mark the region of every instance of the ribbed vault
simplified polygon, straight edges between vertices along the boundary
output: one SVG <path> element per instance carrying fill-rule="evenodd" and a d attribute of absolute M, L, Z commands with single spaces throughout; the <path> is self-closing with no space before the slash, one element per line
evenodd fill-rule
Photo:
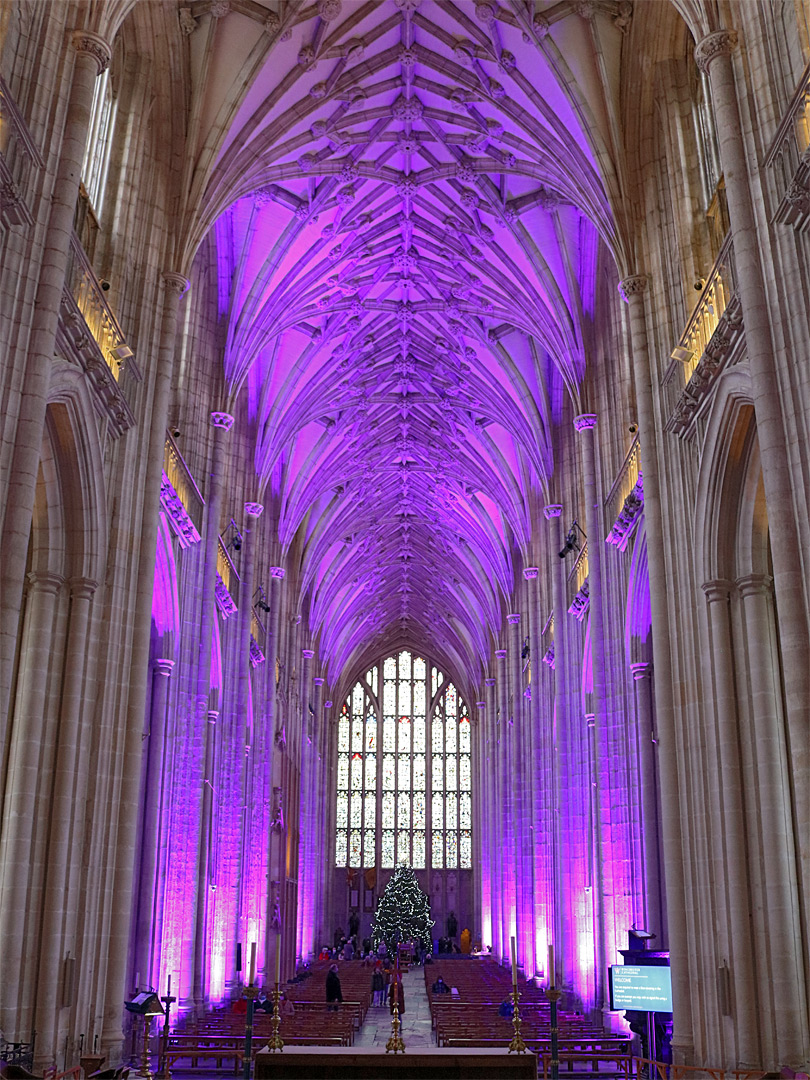
<path fill-rule="evenodd" d="M 515 585 L 515 554 L 526 554 L 554 466 L 551 431 L 566 394 L 576 402 L 588 355 L 598 246 L 616 247 L 606 175 L 608 114 L 587 104 L 584 90 L 618 60 L 622 39 L 621 4 L 593 4 L 582 19 L 568 2 L 535 10 L 534 5 L 406 0 L 270 4 L 206 2 L 191 4 L 194 77 L 207 86 L 198 119 L 198 170 L 190 179 L 189 242 L 216 266 L 226 385 L 233 401 L 245 394 L 253 432 L 257 486 L 276 511 L 281 546 L 300 555 L 300 576 L 309 624 L 332 675 L 409 641 L 476 681 Z M 602 54 L 580 48 L 575 78 L 563 48 L 598 32 Z M 239 66 L 245 73 L 239 94 L 228 89 Z"/>

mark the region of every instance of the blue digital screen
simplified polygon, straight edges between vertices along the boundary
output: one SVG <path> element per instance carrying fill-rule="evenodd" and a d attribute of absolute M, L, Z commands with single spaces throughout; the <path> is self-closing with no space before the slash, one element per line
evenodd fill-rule
<path fill-rule="evenodd" d="M 612 965 L 610 969 L 610 985 L 611 1009 L 615 1011 L 628 1010 L 668 1013 L 672 1011 L 671 975 L 669 966 L 646 966 Z"/>

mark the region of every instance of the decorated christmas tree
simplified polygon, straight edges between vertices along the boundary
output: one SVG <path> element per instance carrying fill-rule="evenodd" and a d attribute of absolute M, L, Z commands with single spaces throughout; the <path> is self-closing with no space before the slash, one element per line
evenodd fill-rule
<path fill-rule="evenodd" d="M 372 945 L 375 950 L 383 939 L 389 954 L 394 954 L 399 943 L 421 940 L 427 949 L 431 947 L 431 931 L 435 921 L 431 919 L 428 896 L 421 890 L 412 867 L 404 863 L 396 868 L 378 904 L 372 927 Z"/>

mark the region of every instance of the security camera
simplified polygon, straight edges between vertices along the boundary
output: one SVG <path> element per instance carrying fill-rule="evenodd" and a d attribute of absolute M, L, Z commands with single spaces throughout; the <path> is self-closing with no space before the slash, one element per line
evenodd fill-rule
<path fill-rule="evenodd" d="M 179 438 L 181 434 L 180 429 L 174 429 L 172 433 L 173 437 L 175 438 Z"/>
<path fill-rule="evenodd" d="M 631 423 L 628 428 L 630 435 L 635 435 L 638 430 L 638 425 L 635 423 Z"/>
<path fill-rule="evenodd" d="M 694 290 L 698 292 L 702 292 L 705 286 L 705 281 L 699 278 L 695 280 L 693 286 Z"/>
<path fill-rule="evenodd" d="M 111 286 L 109 281 L 105 279 L 100 280 L 101 289 L 106 292 L 110 290 Z"/>

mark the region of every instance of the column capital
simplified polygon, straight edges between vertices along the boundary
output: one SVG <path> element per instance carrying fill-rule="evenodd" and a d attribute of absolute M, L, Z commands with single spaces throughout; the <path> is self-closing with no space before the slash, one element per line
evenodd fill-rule
<path fill-rule="evenodd" d="M 167 677 L 171 676 L 176 661 L 166 658 L 155 658 L 153 661 L 153 673 Z"/>
<path fill-rule="evenodd" d="M 519 624 L 521 618 L 520 613 L 513 613 L 507 615 L 507 622 L 513 625 Z"/>
<path fill-rule="evenodd" d="M 322 677 L 314 677 L 313 680 L 314 685 L 318 686 L 322 686 L 326 680 Z"/>
<path fill-rule="evenodd" d="M 485 708 L 486 703 L 484 702 L 486 701 L 476 701 L 475 704 L 477 708 L 481 709 Z"/>
<path fill-rule="evenodd" d="M 507 654 L 507 649 L 496 649 L 495 652 L 495 656 L 500 660 L 506 659 Z"/>
<path fill-rule="evenodd" d="M 549 504 L 542 509 L 546 520 L 551 520 L 559 518 L 561 515 L 563 508 L 561 504 Z"/>
<path fill-rule="evenodd" d="M 304 659 L 312 659 L 314 656 L 314 650 L 308 649 L 302 649 L 302 655 Z"/>
<path fill-rule="evenodd" d="M 334 705 L 332 700 L 328 700 L 324 702 L 324 708 L 330 708 Z"/>
<path fill-rule="evenodd" d="M 587 727 L 591 728 L 595 727 L 595 713 L 585 713 L 584 717 Z"/>
<path fill-rule="evenodd" d="M 694 54 L 696 64 L 702 72 L 708 73 L 712 61 L 721 56 L 730 56 L 738 44 L 738 36 L 736 31 L 722 29 L 706 36 L 697 44 Z"/>
<path fill-rule="evenodd" d="M 272 580 L 282 580 L 285 576 L 286 572 L 284 568 L 276 566 L 269 567 L 270 576 Z"/>
<path fill-rule="evenodd" d="M 91 56 L 97 62 L 97 75 L 102 74 L 109 66 L 112 54 L 111 48 L 108 42 L 98 34 L 85 30 L 75 30 L 72 35 L 72 45 L 77 53 Z"/>
<path fill-rule="evenodd" d="M 165 271 L 162 275 L 162 279 L 167 290 L 176 294 L 178 298 L 182 296 L 187 291 L 190 286 L 190 282 L 188 278 L 174 271 Z"/>
<path fill-rule="evenodd" d="M 752 574 L 750 575 L 745 575 L 737 579 L 736 584 L 743 599 L 755 595 L 770 595 L 772 591 L 773 580 L 769 575 L 761 574 Z"/>
<path fill-rule="evenodd" d="M 219 710 L 209 710 L 207 714 L 207 720 L 209 724 L 215 725 L 219 717 Z"/>
<path fill-rule="evenodd" d="M 649 662 L 637 662 L 630 664 L 630 668 L 634 681 L 641 681 L 652 676 L 653 665 Z"/>
<path fill-rule="evenodd" d="M 215 427 L 226 431 L 230 431 L 234 423 L 234 417 L 230 414 L 220 411 L 212 411 L 210 414 L 210 422 Z"/>
<path fill-rule="evenodd" d="M 703 583 L 701 587 L 709 604 L 718 602 L 727 601 L 734 586 L 732 581 L 725 579 L 714 579 Z"/>
<path fill-rule="evenodd" d="M 486 678 L 485 681 L 485 686 L 490 687 L 494 686 L 496 682 L 495 678 Z"/>
<path fill-rule="evenodd" d="M 65 579 L 61 575 L 48 571 L 31 571 L 26 576 L 30 586 L 37 589 L 42 592 L 56 594 L 65 583 Z"/>
<path fill-rule="evenodd" d="M 523 575 L 525 580 L 535 580 L 538 576 L 538 567 L 531 567 L 523 569 Z"/>
<path fill-rule="evenodd" d="M 263 512 L 264 508 L 263 504 L 256 502 L 246 502 L 244 505 L 244 510 L 247 515 L 251 517 L 258 518 Z"/>
<path fill-rule="evenodd" d="M 72 598 L 90 600 L 93 596 L 98 586 L 98 582 L 91 579 L 80 577 L 75 577 L 68 580 Z"/>
<path fill-rule="evenodd" d="M 584 413 L 575 417 L 573 422 L 575 429 L 579 432 L 592 429 L 596 426 L 597 420 L 597 415 L 593 413 Z"/>
<path fill-rule="evenodd" d="M 630 275 L 619 282 L 618 290 L 622 298 L 625 302 L 629 302 L 631 297 L 638 296 L 644 293 L 648 287 L 649 281 L 647 275 L 641 274 Z"/>

